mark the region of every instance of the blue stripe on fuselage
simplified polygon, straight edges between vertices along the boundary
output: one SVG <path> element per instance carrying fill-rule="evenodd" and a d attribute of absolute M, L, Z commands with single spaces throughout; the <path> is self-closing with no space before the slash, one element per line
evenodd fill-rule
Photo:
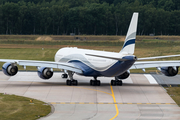
<path fill-rule="evenodd" d="M 124 44 L 123 48 L 131 44 L 135 44 L 135 39 L 131 39 L 133 40 L 129 40 Z"/>
<path fill-rule="evenodd" d="M 98 71 L 93 69 L 84 63 L 82 63 L 82 62 L 78 60 L 73 60 L 69 62 L 72 63 L 76 66 L 82 69 L 83 73 L 82 75 L 87 76 L 104 76 L 109 77 L 116 76 L 120 75 L 126 71 L 134 64 L 135 60 L 131 58 L 133 57 L 130 56 L 128 56 L 124 59 L 129 59 L 126 61 L 118 61 L 112 66 L 108 69 L 104 71 Z"/>
<path fill-rule="evenodd" d="M 68 63 L 73 63 L 73 64 L 81 69 L 82 69 L 83 73 L 82 75 L 87 76 L 101 76 L 100 72 L 97 71 L 93 69 L 87 65 L 82 62 L 78 60 L 72 60 Z"/>
<path fill-rule="evenodd" d="M 122 74 L 126 71 L 133 65 L 135 61 L 133 60 L 130 60 L 126 61 L 122 61 L 124 62 L 120 61 L 116 62 L 114 65 L 107 70 L 103 72 L 100 73 L 104 75 L 103 76 L 111 77 L 114 76 L 118 76 Z"/>

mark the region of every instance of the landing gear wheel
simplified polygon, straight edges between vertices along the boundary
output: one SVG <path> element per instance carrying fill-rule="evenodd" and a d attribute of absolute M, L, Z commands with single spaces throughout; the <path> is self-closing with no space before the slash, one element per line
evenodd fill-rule
<path fill-rule="evenodd" d="M 97 80 L 96 83 L 97 86 L 100 86 L 101 83 L 100 80 Z"/>
<path fill-rule="evenodd" d="M 95 86 L 100 86 L 101 84 L 100 80 L 90 80 L 90 85 Z"/>
<path fill-rule="evenodd" d="M 66 85 L 72 86 L 70 85 L 72 84 L 71 80 L 66 80 Z"/>
<path fill-rule="evenodd" d="M 78 85 L 78 81 L 77 80 L 73 80 L 72 83 L 73 85 L 77 86 Z"/>
<path fill-rule="evenodd" d="M 90 80 L 90 85 L 92 85 L 93 80 Z"/>
<path fill-rule="evenodd" d="M 95 86 L 96 84 L 95 80 L 92 80 L 92 86 Z"/>
<path fill-rule="evenodd" d="M 122 86 L 122 81 L 120 80 L 119 79 L 116 83 L 117 85 Z"/>
<path fill-rule="evenodd" d="M 111 84 L 112 86 L 116 86 L 116 81 L 115 80 L 111 80 Z"/>
<path fill-rule="evenodd" d="M 76 80 L 70 81 L 72 80 L 66 80 L 66 85 L 70 85 L 69 86 L 73 85 L 77 86 L 78 85 L 78 81 Z"/>
<path fill-rule="evenodd" d="M 111 80 L 111 85 L 114 86 L 119 85 L 117 86 L 122 86 L 122 81 L 120 80 Z"/>
<path fill-rule="evenodd" d="M 61 77 L 63 78 L 67 78 L 69 76 L 66 74 L 62 74 Z"/>

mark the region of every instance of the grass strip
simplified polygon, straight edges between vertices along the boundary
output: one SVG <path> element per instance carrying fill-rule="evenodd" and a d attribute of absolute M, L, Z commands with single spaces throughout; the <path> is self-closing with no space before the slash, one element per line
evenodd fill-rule
<path fill-rule="evenodd" d="M 24 97 L 13 95 L 11 95 L 0 93 L 0 119 L 3 120 L 34 120 L 47 115 L 51 112 L 51 106 L 41 101 L 35 99 Z M 33 100 L 31 104 L 30 100 Z"/>
<path fill-rule="evenodd" d="M 164 88 L 168 91 L 167 92 L 176 103 L 179 107 L 180 105 L 180 86 L 176 86 L 178 87 L 166 87 Z"/>

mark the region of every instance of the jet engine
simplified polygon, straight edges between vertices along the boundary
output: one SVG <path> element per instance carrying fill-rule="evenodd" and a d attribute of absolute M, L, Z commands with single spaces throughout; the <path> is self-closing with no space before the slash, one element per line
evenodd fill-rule
<path fill-rule="evenodd" d="M 38 76 L 43 79 L 50 79 L 53 75 L 53 71 L 49 68 L 45 67 L 42 67 L 38 69 Z"/>
<path fill-rule="evenodd" d="M 127 71 L 122 74 L 116 77 L 119 79 L 125 79 L 129 77 L 130 73 Z"/>
<path fill-rule="evenodd" d="M 12 76 L 16 75 L 18 71 L 18 67 L 14 64 L 10 63 L 5 63 L 4 65 L 3 63 L 2 69 L 3 73 L 8 76 Z"/>
<path fill-rule="evenodd" d="M 174 76 L 178 74 L 178 68 L 180 67 L 174 67 L 176 68 L 170 67 L 162 67 L 161 70 L 161 72 L 167 76 Z"/>

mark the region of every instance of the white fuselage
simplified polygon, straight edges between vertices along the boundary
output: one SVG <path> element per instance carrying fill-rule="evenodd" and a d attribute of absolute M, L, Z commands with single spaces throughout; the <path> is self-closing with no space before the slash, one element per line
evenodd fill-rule
<path fill-rule="evenodd" d="M 78 66 L 80 61 L 81 63 L 80 67 L 82 66 L 83 69 L 86 69 L 85 71 L 89 70 L 90 68 L 94 70 L 95 71 L 102 72 L 106 71 L 114 66 L 118 61 L 119 60 L 116 60 L 105 58 L 90 56 L 89 56 L 85 54 L 90 54 L 101 55 L 114 57 L 119 58 L 123 58 L 121 57 L 127 56 L 125 54 L 112 52 L 100 51 L 95 50 L 91 50 L 75 48 L 71 47 L 73 48 L 65 47 L 67 48 L 63 48 L 59 50 L 58 50 L 55 56 L 55 62 L 63 62 L 68 63 L 74 61 L 72 62 L 76 62 L 75 65 L 77 65 L 77 60 L 78 62 Z M 119 75 L 121 73 L 117 73 L 113 75 L 111 75 L 112 73 L 111 74 L 107 76 L 113 76 L 118 74 Z M 86 67 L 84 68 L 84 65 L 88 66 L 88 68 Z M 128 69 L 126 68 L 124 71 L 125 71 Z M 86 76 L 92 76 L 90 75 L 92 74 L 88 75 Z"/>
<path fill-rule="evenodd" d="M 122 58 L 122 55 L 118 53 L 112 52 L 101 51 L 93 50 L 81 49 L 74 47 L 70 48 L 66 47 L 66 48 L 59 49 L 55 55 L 55 62 L 69 62 L 71 60 L 78 60 L 84 63 L 86 62 L 90 62 L 92 65 L 100 68 L 104 68 L 113 64 L 118 61 L 116 60 L 115 60 L 104 58 L 90 56 L 84 55 L 88 53 L 89 54 L 105 55 L 110 56 Z M 61 61 L 63 58 L 67 60 L 65 61 Z"/>

